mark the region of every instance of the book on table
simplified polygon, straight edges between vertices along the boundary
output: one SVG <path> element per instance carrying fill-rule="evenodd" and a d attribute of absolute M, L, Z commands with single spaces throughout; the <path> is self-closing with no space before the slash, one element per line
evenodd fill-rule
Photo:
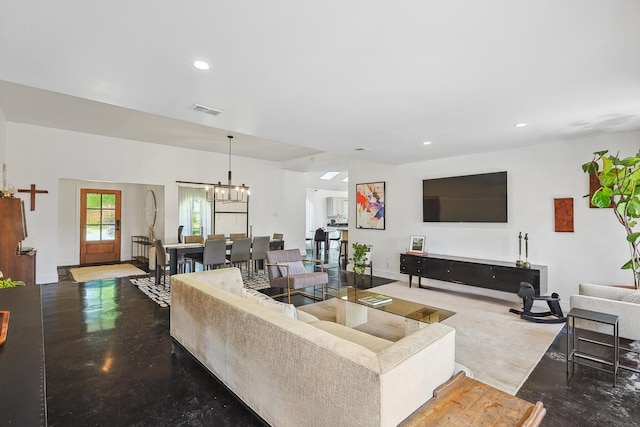
<path fill-rule="evenodd" d="M 365 304 L 373 306 L 377 306 L 385 304 L 392 302 L 392 298 L 384 295 L 377 294 L 373 294 L 359 298 L 358 297 L 358 301 Z"/>

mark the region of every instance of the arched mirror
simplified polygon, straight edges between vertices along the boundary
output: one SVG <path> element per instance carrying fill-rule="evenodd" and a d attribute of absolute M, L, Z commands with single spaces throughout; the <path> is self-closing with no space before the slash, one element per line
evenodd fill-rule
<path fill-rule="evenodd" d="M 144 205 L 145 221 L 148 227 L 152 227 L 156 224 L 157 207 L 155 193 L 151 190 L 149 190 L 146 195 Z"/>

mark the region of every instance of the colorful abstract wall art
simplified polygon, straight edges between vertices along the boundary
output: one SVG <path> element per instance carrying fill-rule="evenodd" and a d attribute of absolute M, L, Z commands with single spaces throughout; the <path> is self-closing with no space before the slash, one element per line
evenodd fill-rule
<path fill-rule="evenodd" d="M 356 204 L 357 208 L 356 215 L 356 228 L 361 229 L 372 229 L 385 230 L 385 182 L 368 183 L 356 184 Z"/>

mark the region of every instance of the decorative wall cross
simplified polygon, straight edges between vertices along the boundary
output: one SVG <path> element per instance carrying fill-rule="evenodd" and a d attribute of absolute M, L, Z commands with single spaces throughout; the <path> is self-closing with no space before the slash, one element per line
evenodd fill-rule
<path fill-rule="evenodd" d="M 49 190 L 36 190 L 36 186 L 35 184 L 31 184 L 30 189 L 19 189 L 16 191 L 23 193 L 29 193 L 31 194 L 30 205 L 30 211 L 34 211 L 35 209 L 35 198 L 36 194 L 47 194 Z"/>

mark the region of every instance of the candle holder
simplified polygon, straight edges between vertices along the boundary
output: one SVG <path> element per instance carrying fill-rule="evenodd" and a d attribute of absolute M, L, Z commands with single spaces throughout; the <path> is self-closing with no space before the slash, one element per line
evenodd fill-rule
<path fill-rule="evenodd" d="M 521 261 L 522 247 L 522 234 L 523 233 L 519 232 L 518 237 L 518 259 L 516 262 L 516 266 L 518 267 L 522 267 L 523 263 L 522 259 Z"/>
<path fill-rule="evenodd" d="M 523 268 L 529 269 L 531 266 L 531 265 L 528 261 L 528 233 L 525 233 L 525 238 L 524 236 L 525 244 L 525 260 L 522 265 Z"/>

